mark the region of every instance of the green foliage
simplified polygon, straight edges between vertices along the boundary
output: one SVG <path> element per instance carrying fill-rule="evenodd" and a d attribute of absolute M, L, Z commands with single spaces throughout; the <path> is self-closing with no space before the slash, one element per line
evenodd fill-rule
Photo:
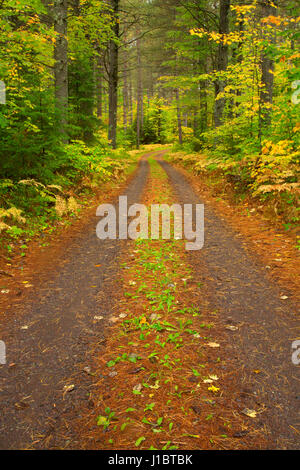
<path fill-rule="evenodd" d="M 144 103 L 144 114 L 143 125 L 141 131 L 141 143 L 145 145 L 150 144 L 165 144 L 174 140 L 175 120 L 175 115 L 171 108 L 164 99 L 154 96 L 153 98 Z M 137 121 L 135 117 L 133 124 L 126 134 L 127 137 L 133 145 L 136 143 L 136 133 Z"/>
<path fill-rule="evenodd" d="M 273 207 L 273 216 L 281 216 L 287 223 L 296 224 L 300 221 L 297 207 L 299 200 L 300 123 L 299 118 L 299 86 L 296 81 L 299 76 L 300 56 L 296 46 L 300 43 L 297 27 L 299 11 L 294 3 L 287 7 L 276 8 L 275 14 L 258 20 L 260 4 L 255 1 L 250 5 L 232 4 L 230 15 L 230 32 L 226 35 L 220 35 L 210 15 L 210 2 L 202 1 L 198 6 L 188 1 L 189 7 L 182 6 L 177 9 L 178 14 L 169 35 L 170 40 L 167 46 L 173 54 L 167 64 L 172 70 L 161 79 L 165 87 L 179 90 L 179 102 L 173 104 L 180 108 L 183 136 L 183 145 L 174 144 L 175 160 L 193 167 L 195 171 L 221 175 L 234 185 L 237 194 L 251 193 L 255 197 Z M 261 99 L 266 90 L 262 72 L 262 59 L 263 55 L 273 62 L 269 67 L 273 75 L 272 103 Z M 220 43 L 229 48 L 228 65 L 225 71 L 217 71 L 216 62 Z M 216 127 L 213 119 L 216 102 L 222 99 L 225 103 L 221 125 Z M 224 84 L 224 90 L 215 96 L 215 83 L 221 80 Z M 206 12 L 207 16 L 203 20 L 196 21 L 198 11 Z M 186 121 L 190 127 L 184 127 L 184 116 L 187 112 L 189 117 Z M 181 33 L 184 27 L 187 32 L 186 36 Z"/>
<path fill-rule="evenodd" d="M 49 172 L 49 183 L 42 182 L 32 178 L 15 181 L 11 179 L 0 179 L 0 235 L 9 241 L 18 238 L 24 234 L 29 238 L 38 232 L 55 224 L 59 219 L 65 215 L 73 216 L 77 214 L 85 197 L 90 197 L 102 181 L 118 181 L 123 173 L 127 171 L 135 162 L 135 156 L 132 157 L 122 149 L 114 151 L 98 136 L 97 143 L 94 147 L 87 146 L 83 141 L 76 141 L 70 144 L 66 145 L 56 166 L 56 172 Z"/>

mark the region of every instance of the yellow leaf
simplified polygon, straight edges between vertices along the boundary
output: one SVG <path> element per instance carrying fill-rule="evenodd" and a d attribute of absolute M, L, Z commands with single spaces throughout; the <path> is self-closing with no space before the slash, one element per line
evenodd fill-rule
<path fill-rule="evenodd" d="M 208 391 L 213 391 L 211 392 L 216 393 L 220 391 L 220 388 L 216 387 L 213 385 L 209 387 L 208 386 Z"/>

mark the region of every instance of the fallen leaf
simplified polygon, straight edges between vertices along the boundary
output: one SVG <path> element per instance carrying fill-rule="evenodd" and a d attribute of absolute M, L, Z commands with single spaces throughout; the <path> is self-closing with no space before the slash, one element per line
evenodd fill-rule
<path fill-rule="evenodd" d="M 71 385 L 65 385 L 63 391 L 64 389 L 65 394 L 66 393 L 73 391 L 75 389 L 75 385 L 73 384 Z"/>
<path fill-rule="evenodd" d="M 114 371 L 109 373 L 109 377 L 113 378 L 118 375 L 118 373 Z"/>
<path fill-rule="evenodd" d="M 214 381 L 220 380 L 219 379 L 217 375 L 209 375 L 209 378 L 213 380 Z"/>
<path fill-rule="evenodd" d="M 220 346 L 220 344 L 213 342 L 211 342 L 207 344 L 209 347 L 214 348 L 219 348 Z"/>
<path fill-rule="evenodd" d="M 258 413 L 254 410 L 253 410 L 246 408 L 241 412 L 245 415 L 252 418 L 256 418 L 257 414 Z"/>
<path fill-rule="evenodd" d="M 149 385 L 149 388 L 153 389 L 157 389 L 156 390 L 160 388 L 159 381 L 160 380 L 156 380 L 155 385 L 152 385 L 154 386 Z"/>
<path fill-rule="evenodd" d="M 220 388 L 216 387 L 212 385 L 213 386 L 208 387 L 208 390 L 214 392 L 212 393 L 216 393 L 220 391 Z"/>
<path fill-rule="evenodd" d="M 142 384 L 138 384 L 134 386 L 133 389 L 135 391 L 136 391 L 140 392 L 142 389 Z"/>
<path fill-rule="evenodd" d="M 113 323 L 115 323 L 120 319 L 118 318 L 113 316 L 109 318 L 109 321 Z"/>

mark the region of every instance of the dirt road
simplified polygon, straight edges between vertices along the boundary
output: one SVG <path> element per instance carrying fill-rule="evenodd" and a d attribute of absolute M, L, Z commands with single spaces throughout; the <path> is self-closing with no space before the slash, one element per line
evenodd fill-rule
<path fill-rule="evenodd" d="M 104 340 L 104 332 L 120 286 L 119 254 L 126 253 L 127 241 L 110 240 L 102 241 L 96 238 L 95 230 L 97 219 L 93 217 L 71 244 L 61 258 L 52 260 L 56 269 L 38 291 L 34 299 L 24 303 L 20 311 L 7 310 L 0 318 L 0 338 L 5 341 L 7 349 L 7 365 L 0 367 L 1 418 L 0 425 L 0 449 L 41 448 L 68 448 L 71 442 L 74 449 L 80 438 L 68 423 L 68 416 L 88 402 L 88 394 L 91 381 L 88 352 L 92 345 L 96 355 L 100 351 Z M 238 326 L 236 330 L 228 333 L 233 355 L 241 365 L 241 374 L 245 385 L 243 398 L 249 409 L 254 403 L 263 409 L 262 420 L 276 448 L 299 448 L 299 405 L 300 401 L 299 382 L 299 368 L 291 363 L 291 343 L 296 336 L 297 326 L 295 306 L 282 299 L 282 291 L 270 282 L 265 275 L 265 267 L 254 262 L 246 253 L 240 240 L 211 208 L 206 206 L 205 231 L 205 246 L 203 250 L 188 255 L 196 275 L 209 285 L 211 305 L 218 310 L 225 323 Z M 159 158 L 181 203 L 196 203 L 201 202 L 189 184 L 177 170 Z M 143 159 L 135 176 L 126 191 L 129 205 L 139 201 L 146 183 L 149 170 L 147 160 Z M 60 433 L 63 427 L 65 434 Z"/>

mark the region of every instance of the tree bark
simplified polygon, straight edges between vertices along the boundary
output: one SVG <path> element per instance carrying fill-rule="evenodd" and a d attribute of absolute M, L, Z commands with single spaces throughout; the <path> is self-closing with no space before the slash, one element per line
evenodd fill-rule
<path fill-rule="evenodd" d="M 125 134 L 127 132 L 128 122 L 128 104 L 129 100 L 128 85 L 128 77 L 126 65 L 124 66 L 123 81 L 123 126 Z"/>
<path fill-rule="evenodd" d="M 223 35 L 228 34 L 229 30 L 229 22 L 230 0 L 220 0 L 220 10 L 219 29 L 219 33 Z M 219 45 L 218 51 L 217 62 L 217 71 L 220 72 L 227 70 L 228 60 L 228 46 L 221 41 Z M 215 103 L 215 109 L 214 113 L 215 127 L 219 127 L 222 123 L 223 112 L 224 110 L 225 102 L 224 97 L 220 99 L 216 99 Z M 225 82 L 222 78 L 215 81 L 215 99 L 218 94 L 224 91 L 225 86 Z"/>
<path fill-rule="evenodd" d="M 181 146 L 183 142 L 182 129 L 182 120 L 180 102 L 180 98 L 179 91 L 177 88 L 175 91 L 176 100 L 177 112 L 178 136 L 179 143 Z"/>
<path fill-rule="evenodd" d="M 130 69 L 128 72 L 129 91 L 129 96 L 128 94 L 129 102 L 129 122 L 131 126 L 133 123 L 133 97 L 132 80 L 132 75 Z"/>
<path fill-rule="evenodd" d="M 67 18 L 68 0 L 55 0 L 53 9 L 54 29 L 57 34 L 54 49 L 54 69 L 55 91 L 55 97 L 57 113 L 58 131 L 62 135 L 65 142 L 67 141 L 67 130 L 68 108 L 68 54 L 67 31 Z"/>
<path fill-rule="evenodd" d="M 263 88 L 260 95 L 260 100 L 263 109 L 266 104 L 267 106 L 266 108 L 261 110 L 261 125 L 269 125 L 271 121 L 271 108 L 268 106 L 272 104 L 273 98 L 274 76 L 274 62 L 267 54 L 264 50 L 261 57 L 261 77 Z M 276 0 L 263 0 L 259 3 L 261 4 L 260 9 L 261 9 L 260 14 L 261 19 L 265 17 L 271 16 L 276 16 L 277 10 L 272 4 L 276 4 Z M 274 38 L 271 40 L 274 41 Z"/>
<path fill-rule="evenodd" d="M 96 71 L 96 85 L 97 105 L 97 117 L 102 120 L 103 112 L 103 67 L 102 60 L 99 56 L 95 59 L 97 60 Z"/>
<path fill-rule="evenodd" d="M 118 53 L 119 47 L 118 43 L 119 35 L 119 0 L 111 0 L 113 10 L 114 14 L 114 26 L 113 24 L 114 39 L 110 40 L 109 45 L 109 117 L 108 134 L 108 138 L 114 150 L 117 146 L 117 118 L 118 96 Z"/>
<path fill-rule="evenodd" d="M 125 53 L 123 73 L 123 128 L 125 133 L 127 132 L 128 126 L 129 101 L 128 77 L 128 53 L 127 49 L 125 49 Z M 126 44 L 126 37 L 124 34 L 124 41 Z"/>
<path fill-rule="evenodd" d="M 141 135 L 143 127 L 143 91 L 142 74 L 141 51 L 141 41 L 139 37 L 141 31 L 137 30 L 137 39 L 136 43 L 137 49 L 137 148 L 140 148 Z"/>

